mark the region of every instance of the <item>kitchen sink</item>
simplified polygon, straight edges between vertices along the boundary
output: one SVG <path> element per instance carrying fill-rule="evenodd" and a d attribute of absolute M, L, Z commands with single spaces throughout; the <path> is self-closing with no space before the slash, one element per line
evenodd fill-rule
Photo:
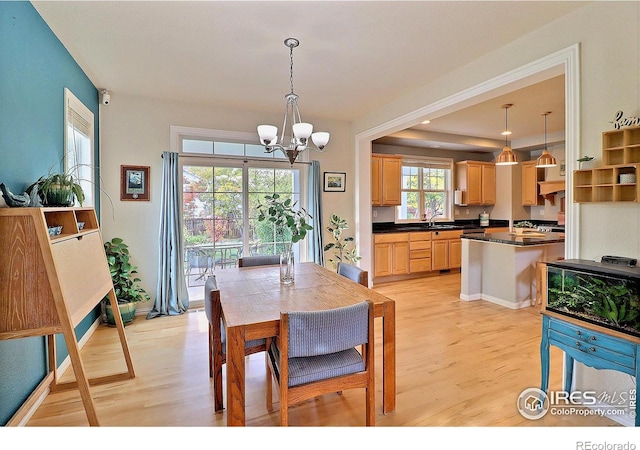
<path fill-rule="evenodd" d="M 428 229 L 441 230 L 448 230 L 459 229 L 460 227 L 461 226 L 451 225 L 447 225 L 441 224 L 443 225 L 436 224 L 428 227 Z"/>

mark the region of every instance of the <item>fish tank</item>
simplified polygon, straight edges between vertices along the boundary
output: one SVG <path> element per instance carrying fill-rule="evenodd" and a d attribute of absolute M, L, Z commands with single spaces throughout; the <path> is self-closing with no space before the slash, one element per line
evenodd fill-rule
<path fill-rule="evenodd" d="M 631 336 L 640 337 L 640 268 L 631 266 L 584 260 L 563 260 L 547 263 L 547 297 L 542 309 L 617 331 Z"/>

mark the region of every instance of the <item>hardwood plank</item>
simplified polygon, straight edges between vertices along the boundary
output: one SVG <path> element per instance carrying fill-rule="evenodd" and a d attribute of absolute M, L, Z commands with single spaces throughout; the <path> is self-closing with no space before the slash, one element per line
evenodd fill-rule
<path fill-rule="evenodd" d="M 614 426 L 618 424 L 604 417 L 571 415 L 563 416 L 547 415 L 536 422 L 522 418 L 515 406 L 517 397 L 526 388 L 539 386 L 541 317 L 536 307 L 513 311 L 484 301 L 464 302 L 459 300 L 460 274 L 456 273 L 379 285 L 374 290 L 395 300 L 397 393 L 395 412 L 384 415 L 382 411 L 382 383 L 376 383 L 376 426 L 486 426 L 531 427 Z M 139 316 L 126 330 L 131 354 L 136 367 L 136 378 L 111 384 L 92 387 L 93 398 L 100 413 L 100 424 L 107 426 L 225 426 L 227 411 L 213 413 L 213 383 L 208 370 L 208 324 L 204 311 L 200 310 L 173 317 L 161 317 L 149 321 Z M 359 391 L 345 391 L 340 395 L 325 395 L 290 408 L 289 421 L 290 426 L 361 426 L 365 399 Z M 265 362 L 262 353 L 246 357 L 246 424 L 250 426 L 277 426 L 279 422 L 279 404 L 275 402 L 272 414 L 266 410 Z M 79 392 L 71 390 L 49 394 L 26 426 L 86 426 L 87 422 Z M 99 328 L 82 350 L 82 358 L 89 376 L 94 377 L 126 369 L 117 335 L 107 326 Z M 551 346 L 550 389 L 561 389 L 562 352 Z M 376 359 L 380 362 L 384 349 L 382 343 L 382 327 L 376 326 Z M 382 364 L 376 364 L 376 379 L 382 380 Z"/>

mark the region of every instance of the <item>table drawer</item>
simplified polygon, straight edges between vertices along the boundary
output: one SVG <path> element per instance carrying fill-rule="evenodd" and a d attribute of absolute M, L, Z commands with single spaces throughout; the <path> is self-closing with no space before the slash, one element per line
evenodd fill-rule
<path fill-rule="evenodd" d="M 611 349 L 600 346 L 596 343 L 584 341 L 578 338 L 561 333 L 555 330 L 550 330 L 549 335 L 550 344 L 555 345 L 566 350 L 570 355 L 574 351 L 578 351 L 587 355 L 594 361 L 582 360 L 585 364 L 593 366 L 597 368 L 606 366 L 608 362 L 631 369 L 635 369 L 635 357 L 623 354 Z"/>
<path fill-rule="evenodd" d="M 419 259 L 411 259 L 409 264 L 410 268 L 410 273 L 423 272 L 427 271 L 431 271 L 431 258 L 421 258 Z"/>
<path fill-rule="evenodd" d="M 617 353 L 631 357 L 635 357 L 635 345 L 627 341 L 610 336 L 594 331 L 589 330 L 582 327 L 576 326 L 566 322 L 554 321 L 550 322 L 549 328 L 565 335 L 571 339 L 580 341 L 584 347 L 595 346 L 605 349 L 611 350 Z"/>

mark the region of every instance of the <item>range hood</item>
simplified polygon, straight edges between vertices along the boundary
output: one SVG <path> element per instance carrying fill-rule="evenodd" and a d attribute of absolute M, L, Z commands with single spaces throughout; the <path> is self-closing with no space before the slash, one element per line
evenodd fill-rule
<path fill-rule="evenodd" d="M 565 180 L 554 180 L 552 181 L 544 181 L 538 182 L 539 186 L 540 193 L 545 199 L 549 200 L 553 206 L 555 202 L 555 196 L 558 192 L 565 191 Z"/>

